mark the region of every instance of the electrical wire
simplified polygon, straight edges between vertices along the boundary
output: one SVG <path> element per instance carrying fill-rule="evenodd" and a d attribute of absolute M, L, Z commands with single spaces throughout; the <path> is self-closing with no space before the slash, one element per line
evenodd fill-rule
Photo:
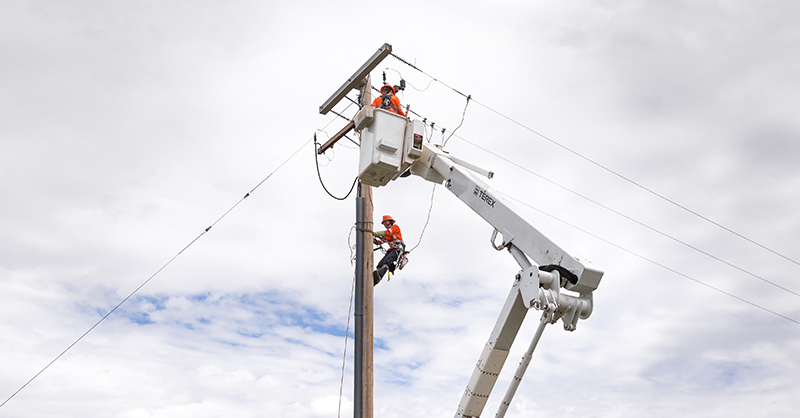
<path fill-rule="evenodd" d="M 459 135 L 455 135 L 455 130 L 453 130 L 447 140 L 454 136 L 465 142 L 522 170 L 592 203 L 617 215 L 626 219 L 695 251 L 735 269 L 770 285 L 800 298 L 800 293 L 787 288 L 732 263 L 722 259 L 710 253 L 666 233 L 656 228 L 650 226 L 610 207 L 564 186 L 500 155 L 476 144 Z M 423 124 L 428 128 L 427 118 L 415 112 L 410 112 L 415 115 L 423 118 Z M 430 123 L 431 133 L 428 137 L 428 142 L 430 142 L 434 129 L 434 123 Z M 465 117 L 462 112 L 462 124 Z M 442 127 L 442 134 L 447 130 Z M 468 95 L 467 100 L 467 106 L 470 99 Z M 445 140 L 442 144 L 446 144 Z M 464 111 L 466 111 L 466 105 Z"/>
<path fill-rule="evenodd" d="M 735 299 L 791 322 L 800 325 L 800 321 L 791 318 L 750 301 L 702 281 L 644 256 L 601 237 L 539 209 L 527 203 L 520 200 L 504 194 L 505 197 L 540 213 L 577 230 L 596 239 L 634 256 L 694 282 Z"/>
<path fill-rule="evenodd" d="M 50 362 L 4 401 L 0 405 L 0 409 L 12 399 L 65 354 L 112 314 L 174 261 L 179 256 L 207 233 L 243 201 L 253 193 L 266 181 L 302 150 L 312 140 L 308 140 L 269 174 L 209 226 L 169 260 L 125 298 L 59 354 Z"/>
<path fill-rule="evenodd" d="M 352 121 L 352 118 L 348 118 L 345 116 L 331 109 L 330 112 L 339 117 L 350 122 Z M 346 135 L 343 136 L 358 147 L 360 147 L 360 144 Z M 345 95 L 346 98 L 355 104 L 358 104 L 350 98 L 346 96 Z M 342 111 L 346 111 L 351 105 L 349 105 Z M 332 121 L 328 123 L 325 127 L 325 128 L 332 123 L 333 119 Z"/>
<path fill-rule="evenodd" d="M 471 95 L 466 98 L 466 103 L 464 109 L 462 113 L 462 117 L 461 121 L 457 127 L 451 132 L 449 137 L 445 140 L 444 139 L 442 146 L 443 150 L 449 140 L 462 125 L 463 125 L 467 108 L 471 99 Z"/>
<path fill-rule="evenodd" d="M 798 297 L 800 297 L 800 293 L 794 291 L 758 275 L 747 270 L 688 243 L 658 229 L 650 226 L 625 214 L 584 195 L 566 187 L 535 172 L 502 156 L 476 144 L 462 137 L 457 137 L 461 140 L 522 170 L 543 180 L 557 187 L 583 199 L 649 230 L 717 261 L 786 292 Z"/>
<path fill-rule="evenodd" d="M 433 78 L 430 78 L 428 84 L 424 89 L 420 89 L 416 87 L 407 80 L 406 79 L 406 84 L 410 86 L 419 92 L 423 92 L 427 90 L 431 86 L 433 82 Z M 399 75 L 401 80 L 403 80 L 403 77 L 401 72 L 395 69 L 390 67 L 386 67 L 385 70 L 390 70 L 395 72 Z"/>
<path fill-rule="evenodd" d="M 319 181 L 326 193 L 331 197 L 337 200 L 343 201 L 348 198 L 355 188 L 358 179 L 357 175 L 354 179 L 350 189 L 348 193 L 343 197 L 338 197 L 332 194 L 327 188 L 324 183 L 322 179 L 321 174 L 319 167 L 318 155 L 319 145 L 317 141 L 316 134 L 314 134 L 313 140 L 315 145 L 314 150 L 316 170 L 318 175 Z"/>
<path fill-rule="evenodd" d="M 544 139 L 578 157 L 627 182 L 673 205 L 744 240 L 765 250 L 775 255 L 800 266 L 800 262 L 741 234 L 685 206 L 629 178 L 582 154 L 537 131 L 518 121 L 474 99 L 471 99 L 479 105 L 503 118 Z M 391 54 L 394 58 L 427 76 L 458 94 L 468 98 L 468 96 L 429 74 L 393 53 Z"/>
<path fill-rule="evenodd" d="M 401 62 L 418 71 L 446 87 L 452 90 L 458 94 L 464 96 L 465 98 L 468 97 L 466 94 L 462 93 L 451 86 L 445 83 L 429 74 L 419 68 L 393 53 L 389 54 Z"/>
<path fill-rule="evenodd" d="M 586 234 L 605 243 L 654 265 L 722 294 L 796 324 L 800 325 L 800 321 L 796 320 L 731 293 L 695 278 L 619 245 L 541 210 L 525 202 L 507 195 L 503 195 L 508 198 Z M 561 185 L 495 153 L 456 135 L 460 139 L 500 159 L 567 191 L 587 200 L 614 213 L 668 238 L 684 245 L 707 256 L 794 295 L 800 296 L 798 293 L 777 284 L 691 245 L 659 230 L 649 226 L 607 206 Z M 431 204 L 425 224 L 421 233 L 419 242 L 411 249 L 409 253 L 419 246 L 430 219 L 433 205 L 435 189 L 435 184 L 431 194 Z M 451 136 L 455 135 L 454 131 Z"/>
<path fill-rule="evenodd" d="M 737 270 L 795 296 L 800 297 L 800 293 L 794 291 L 758 275 L 752 272 L 720 258 L 706 251 L 687 243 L 664 232 L 648 225 L 597 201 L 568 188 L 502 156 L 476 144 L 460 136 L 455 135 L 455 131 L 463 124 L 466 107 L 465 105 L 461 123 L 456 129 L 451 132 L 447 140 L 455 136 L 463 141 L 512 165 L 558 187 L 628 220 L 689 248 Z M 411 111 L 416 116 L 423 118 L 423 123 L 426 128 L 430 126 L 431 132 L 427 139 L 430 143 L 434 131 L 435 123 L 427 124 L 427 118 L 415 112 Z M 467 106 L 468 106 L 471 96 L 467 96 Z M 442 127 L 442 133 L 444 137 L 446 129 Z M 443 141 L 442 149 L 443 148 L 447 141 Z"/>
<path fill-rule="evenodd" d="M 347 349 L 347 343 L 349 336 L 349 327 L 353 304 L 355 284 L 356 284 L 356 278 L 354 274 L 351 289 L 350 301 L 347 318 L 346 333 L 345 331 L 343 356 L 341 377 L 340 381 L 339 400 L 337 413 L 337 417 L 340 418 L 341 416 L 341 408 L 342 400 L 343 384 L 345 367 L 346 363 Z"/>
<path fill-rule="evenodd" d="M 323 128 L 319 129 L 319 131 L 323 131 L 332 123 L 337 119 L 331 119 Z M 343 116 L 337 112 L 331 110 L 334 114 L 349 121 L 350 119 L 347 118 Z M 343 111 L 343 112 L 347 110 L 351 105 L 347 105 Z M 349 97 L 345 96 L 347 98 L 352 102 L 353 101 Z"/>
<path fill-rule="evenodd" d="M 427 216 L 426 221 L 422 229 L 418 243 L 412 248 L 407 252 L 410 253 L 420 245 L 426 229 L 429 223 L 431 215 L 434 202 L 434 197 L 436 189 L 437 184 L 435 182 L 431 193 L 431 200 L 430 205 Z"/>
<path fill-rule="evenodd" d="M 331 108 L 330 112 L 339 117 L 349 122 L 353 119 L 349 118 L 348 118 L 340 113 L 337 112 L 332 109 Z M 349 108 L 349 105 L 348 106 Z"/>
<path fill-rule="evenodd" d="M 522 170 L 592 203 L 611 212 L 702 254 L 726 265 L 760 280 L 788 293 L 800 297 L 800 294 L 742 268 L 659 230 L 607 206 L 586 196 L 568 188 L 500 155 L 476 144 L 458 135 L 453 131 L 450 137 L 455 136 L 465 142 L 510 164 Z M 676 270 L 633 252 L 560 219 L 553 216 L 515 198 L 508 196 L 507 197 L 581 231 L 644 260 L 693 281 L 724 294 L 800 325 L 800 322 L 742 298 L 686 275 Z M 428 224 L 433 203 L 433 192 L 427 220 L 420 238 L 420 242 Z M 412 250 L 418 247 L 419 243 Z"/>

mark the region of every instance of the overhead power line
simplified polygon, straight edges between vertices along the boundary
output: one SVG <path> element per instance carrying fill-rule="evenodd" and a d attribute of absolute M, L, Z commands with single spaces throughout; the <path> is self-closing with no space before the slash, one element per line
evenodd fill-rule
<path fill-rule="evenodd" d="M 344 339 L 344 344 L 342 365 L 341 372 L 339 395 L 339 399 L 337 413 L 337 418 L 341 418 L 341 408 L 343 392 L 343 385 L 344 375 L 346 363 L 347 349 L 347 345 L 349 333 L 349 328 L 351 315 L 353 304 L 353 300 L 356 281 L 356 277 L 354 276 L 352 281 L 349 307 L 348 309 L 347 322 Z"/>
<path fill-rule="evenodd" d="M 472 101 L 503 118 L 544 139 L 578 157 L 627 182 L 673 205 L 746 241 L 763 249 L 796 265 L 800 266 L 800 262 L 737 232 L 681 204 L 641 184 L 594 160 L 572 149 L 549 137 L 489 106 L 473 98 Z M 435 81 L 450 89 L 461 96 L 468 97 L 468 96 L 431 75 L 393 53 L 390 54 L 401 62 L 418 71 Z"/>
<path fill-rule="evenodd" d="M 167 267 L 179 256 L 209 231 L 224 218 L 243 201 L 253 193 L 265 182 L 295 156 L 307 145 L 314 139 L 312 138 L 307 141 L 239 200 L 210 225 L 206 228 L 168 261 L 105 315 L 59 354 L 50 362 L 4 401 L 0 405 L 0 409 L 12 399 L 78 343 L 132 297 L 147 284 Z"/>
<path fill-rule="evenodd" d="M 566 187 L 496 153 L 478 145 L 460 136 L 456 136 L 461 140 L 520 169 L 570 193 L 628 220 L 695 251 L 766 283 L 795 296 L 800 297 L 800 293 L 796 292 L 725 260 L 675 237 L 667 233 L 646 224 L 632 217 L 614 209 L 589 197 Z"/>
<path fill-rule="evenodd" d="M 798 293 L 766 279 L 709 253 L 646 224 L 566 187 L 526 168 L 496 153 L 478 145 L 452 132 L 450 136 L 455 136 L 465 142 L 545 181 L 601 207 L 613 213 L 683 245 L 706 256 L 747 274 L 786 292 L 800 297 Z M 520 200 L 504 194 L 508 198 L 580 231 L 610 245 L 650 263 L 718 292 L 799 325 L 798 321 L 740 297 L 685 274 L 677 270 L 641 255 L 554 216 Z"/>
<path fill-rule="evenodd" d="M 637 253 L 570 223 L 537 208 L 527 203 L 507 195 L 503 195 L 508 198 L 517 202 L 555 220 L 573 228 L 616 248 L 634 256 L 671 272 L 715 291 L 740 301 L 791 322 L 800 325 L 800 321 L 794 319 L 774 311 L 714 286 L 674 269 Z"/>
<path fill-rule="evenodd" d="M 316 133 L 313 138 L 315 147 L 314 148 L 314 152 L 316 169 L 320 183 L 323 188 L 328 195 L 334 199 L 342 201 L 347 199 L 353 191 L 358 181 L 358 176 L 355 177 L 351 186 L 348 193 L 343 197 L 338 197 L 334 195 L 328 190 L 323 181 L 319 167 L 318 155 L 319 143 L 318 145 Z"/>
<path fill-rule="evenodd" d="M 455 136 L 480 149 L 552 184 L 631 221 L 717 261 L 729 266 L 793 295 L 800 297 L 800 294 L 784 287 L 724 260 L 637 220 L 542 176 L 491 151 L 477 145 L 456 134 L 454 129 L 447 140 Z M 760 309 L 800 325 L 798 321 L 694 278 L 674 269 L 643 256 L 553 216 L 517 199 L 510 198 L 520 203 L 581 231 L 621 250 L 690 280 L 716 291 Z M 602 168 L 651 193 L 691 213 L 704 219 L 786 259 L 800 265 L 795 261 L 734 232 L 715 222 L 698 214 L 635 182 L 564 146 L 538 132 L 483 104 L 475 101 L 482 106 L 541 137 Z M 390 54 L 399 60 L 466 98 L 468 104 L 472 97 L 464 94 L 428 74 L 394 54 Z M 427 118 L 423 118 L 423 123 L 434 131 L 434 123 L 428 124 Z M 417 116 L 423 117 L 415 112 L 409 112 Z M 448 129 L 441 129 L 443 135 Z"/>
<path fill-rule="evenodd" d="M 455 134 L 455 131 L 463 124 L 464 118 L 463 113 L 461 123 L 456 129 L 451 131 L 445 128 L 440 128 L 444 139 L 445 131 L 451 134 L 443 141 L 443 145 L 454 136 L 471 145 L 512 165 L 583 199 L 617 215 L 626 219 L 695 251 L 779 289 L 795 296 L 800 297 L 800 293 L 796 292 L 725 260 L 675 237 L 667 233 L 646 224 L 634 218 L 562 185 L 498 154 L 492 151 L 474 143 L 461 136 Z M 423 119 L 423 124 L 433 130 L 435 129 L 434 123 L 428 123 L 428 118 L 421 115 L 413 111 L 408 111 L 412 114 Z M 467 106 L 471 100 L 471 96 L 467 96 Z M 464 111 L 466 111 L 466 105 Z"/>

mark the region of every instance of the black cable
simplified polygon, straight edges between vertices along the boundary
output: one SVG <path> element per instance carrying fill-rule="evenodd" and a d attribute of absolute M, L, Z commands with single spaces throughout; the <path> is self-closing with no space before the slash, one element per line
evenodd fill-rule
<path fill-rule="evenodd" d="M 323 181 L 321 175 L 319 167 L 318 157 L 318 153 L 319 145 L 317 141 L 316 135 L 315 133 L 313 139 L 315 144 L 314 151 L 317 174 L 321 185 L 328 195 L 337 200 L 343 201 L 348 198 L 355 188 L 358 178 L 356 175 L 352 184 L 349 192 L 344 197 L 340 198 L 334 195 L 328 190 Z"/>
<path fill-rule="evenodd" d="M 344 135 L 344 138 L 348 139 L 349 141 L 355 145 L 360 148 L 360 144 L 348 136 L 346 135 Z"/>
<path fill-rule="evenodd" d="M 319 131 L 323 131 L 336 119 L 332 119 L 322 128 L 317 130 Z M 347 118 L 334 111 L 333 112 L 333 113 L 349 121 Z M 343 111 L 345 111 L 353 104 L 348 104 Z M 345 97 L 349 99 L 349 97 L 345 96 Z M 350 99 L 351 101 L 353 100 L 351 99 Z"/>
<path fill-rule="evenodd" d="M 331 109 L 330 112 L 343 119 L 348 121 L 349 122 L 353 120 L 349 118 L 348 118 L 337 112 Z"/>
<path fill-rule="evenodd" d="M 478 104 L 490 111 L 563 149 L 588 162 L 669 203 L 697 217 L 722 229 L 746 241 L 797 265 L 800 266 L 800 262 L 755 241 L 707 217 L 702 215 L 675 201 L 666 197 L 623 175 L 562 144 L 506 115 L 478 101 L 473 99 Z M 390 53 L 394 58 L 436 81 L 460 95 L 468 97 L 459 91 L 439 80 L 398 56 L 393 53 Z"/>
<path fill-rule="evenodd" d="M 331 109 L 330 112 L 349 122 L 353 120 L 351 119 L 350 119 L 335 111 Z M 360 144 L 351 138 L 346 135 L 344 135 L 344 137 L 357 146 L 360 146 Z M 346 98 L 350 100 L 354 103 L 357 104 L 356 102 L 349 98 L 350 97 L 345 96 Z M 345 110 L 347 109 L 346 107 Z"/>
<path fill-rule="evenodd" d="M 356 105 L 360 107 L 361 106 L 357 101 L 353 99 L 348 96 L 345 96 L 345 98 L 351 102 L 351 103 Z"/>
<path fill-rule="evenodd" d="M 181 250 L 140 285 L 77 339 L 65 349 L 41 370 L 4 401 L 0 405 L 1 408 L 59 359 L 120 307 L 175 260 L 179 256 L 226 216 L 245 199 L 255 192 L 259 187 L 305 147 L 311 140 L 307 141 L 274 170 L 262 180 L 222 215 L 201 233 L 191 241 Z"/>

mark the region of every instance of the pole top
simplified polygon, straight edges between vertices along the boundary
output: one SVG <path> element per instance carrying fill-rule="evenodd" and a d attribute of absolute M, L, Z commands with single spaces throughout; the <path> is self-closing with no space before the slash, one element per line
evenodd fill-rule
<path fill-rule="evenodd" d="M 319 107 L 319 113 L 325 115 L 340 101 L 345 97 L 350 90 L 357 88 L 362 84 L 365 77 L 384 59 L 392 52 L 392 46 L 386 43 L 379 49 L 329 98 Z"/>

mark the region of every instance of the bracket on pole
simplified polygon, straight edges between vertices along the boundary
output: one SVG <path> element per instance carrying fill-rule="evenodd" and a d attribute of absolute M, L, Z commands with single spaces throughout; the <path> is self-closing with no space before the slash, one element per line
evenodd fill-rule
<path fill-rule="evenodd" d="M 320 114 L 326 114 L 353 89 L 358 87 L 362 84 L 365 77 L 385 58 L 392 52 L 392 46 L 386 42 L 382 47 L 355 72 L 336 92 L 319 107 Z"/>

